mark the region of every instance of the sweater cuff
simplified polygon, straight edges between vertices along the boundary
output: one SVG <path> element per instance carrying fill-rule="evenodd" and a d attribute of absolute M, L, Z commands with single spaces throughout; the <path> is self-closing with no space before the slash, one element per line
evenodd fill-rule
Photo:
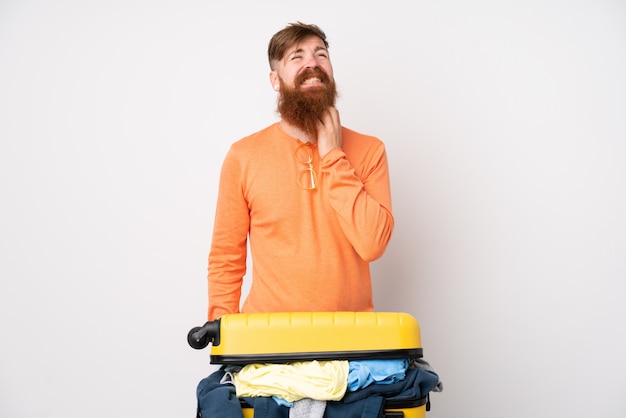
<path fill-rule="evenodd" d="M 327 168 L 331 166 L 346 156 L 344 152 L 341 148 L 333 148 L 322 158 L 321 163 L 321 168 Z"/>

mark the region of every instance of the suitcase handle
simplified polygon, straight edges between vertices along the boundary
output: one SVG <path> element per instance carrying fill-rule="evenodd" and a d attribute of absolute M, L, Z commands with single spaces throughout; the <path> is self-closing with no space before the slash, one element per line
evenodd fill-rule
<path fill-rule="evenodd" d="M 219 319 L 207 322 L 201 327 L 194 327 L 188 332 L 187 339 L 189 345 L 195 349 L 202 349 L 206 347 L 211 343 L 215 346 L 219 344 L 219 334 L 220 324 Z"/>

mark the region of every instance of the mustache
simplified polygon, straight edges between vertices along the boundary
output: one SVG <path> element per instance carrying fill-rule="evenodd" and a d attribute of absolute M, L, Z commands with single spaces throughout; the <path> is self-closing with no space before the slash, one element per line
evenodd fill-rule
<path fill-rule="evenodd" d="M 302 73 L 297 76 L 294 81 L 296 86 L 299 86 L 306 80 L 313 77 L 319 78 L 324 84 L 328 84 L 330 82 L 330 78 L 322 69 L 318 67 L 310 68 L 305 69 Z"/>

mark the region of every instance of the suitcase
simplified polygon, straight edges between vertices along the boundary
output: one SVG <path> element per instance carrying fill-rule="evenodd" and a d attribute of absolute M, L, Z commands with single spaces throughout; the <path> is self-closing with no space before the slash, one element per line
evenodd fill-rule
<path fill-rule="evenodd" d="M 214 321 L 209 321 L 202 327 L 192 328 L 188 334 L 188 342 L 191 347 L 201 349 L 211 344 L 210 364 L 241 365 L 253 363 L 285 363 L 297 361 L 326 360 L 347 360 L 421 358 L 422 354 L 420 329 L 417 320 L 409 314 L 390 312 L 289 312 L 282 313 L 227 314 Z M 385 418 L 423 418 L 431 406 L 427 395 L 422 398 L 397 402 L 387 401 L 384 406 Z M 253 418 L 253 409 L 241 399 L 244 418 Z"/>

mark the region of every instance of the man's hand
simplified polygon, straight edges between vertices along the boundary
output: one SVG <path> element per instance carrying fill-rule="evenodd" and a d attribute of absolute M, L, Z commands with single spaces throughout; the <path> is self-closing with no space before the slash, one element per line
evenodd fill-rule
<path fill-rule="evenodd" d="M 321 159 L 331 150 L 335 148 L 341 148 L 342 144 L 342 136 L 341 125 L 338 110 L 334 107 L 330 107 L 324 114 L 321 120 L 318 124 L 318 150 Z"/>

